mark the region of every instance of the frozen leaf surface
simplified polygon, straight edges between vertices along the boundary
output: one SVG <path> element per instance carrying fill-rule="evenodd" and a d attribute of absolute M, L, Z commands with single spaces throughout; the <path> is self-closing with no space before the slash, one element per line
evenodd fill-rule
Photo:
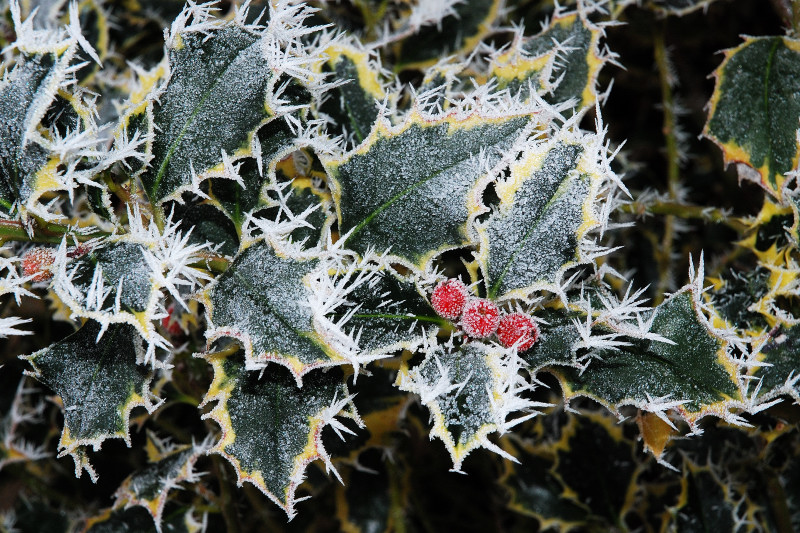
<path fill-rule="evenodd" d="M 726 163 L 742 163 L 756 170 L 764 187 L 775 196 L 780 198 L 785 173 L 795 169 L 798 161 L 797 118 L 800 114 L 800 41 L 786 37 L 749 37 L 739 46 L 725 52 L 725 60 L 715 72 L 716 84 L 710 103 L 709 118 L 703 133 L 722 148 Z"/>
<path fill-rule="evenodd" d="M 135 329 L 127 324 L 111 325 L 98 342 L 100 324 L 89 320 L 82 328 L 62 341 L 26 357 L 33 368 L 32 375 L 55 392 L 59 397 L 63 406 L 64 426 L 59 444 L 61 455 L 69 454 L 75 456 L 77 472 L 81 447 L 91 445 L 97 448 L 108 438 L 120 438 L 129 443 L 128 423 L 131 410 L 139 405 L 150 412 L 155 409 L 150 390 L 152 370 L 140 364 L 145 355 L 142 343 Z"/>
<path fill-rule="evenodd" d="M 255 485 L 291 517 L 295 514 L 295 491 L 303 479 L 306 466 L 316 459 L 323 459 L 329 467 L 328 455 L 321 442 L 322 430 L 338 415 L 343 407 L 342 399 L 347 397 L 341 373 L 337 371 L 315 372 L 306 377 L 303 389 L 298 388 L 292 375 L 282 367 L 274 366 L 263 372 L 246 370 L 243 352 L 212 354 L 203 356 L 214 368 L 214 379 L 202 403 L 216 402 L 216 406 L 207 416 L 219 424 L 222 431 L 220 439 L 211 451 L 225 457 L 236 469 L 239 484 L 246 481 Z"/>
<path fill-rule="evenodd" d="M 656 340 L 642 340 L 630 339 L 630 346 L 623 346 L 615 350 L 601 350 L 582 372 L 576 369 L 551 370 L 559 376 L 566 397 L 587 396 L 594 398 L 613 411 L 622 405 L 635 405 L 643 409 L 654 408 L 653 400 L 661 398 L 675 403 L 681 413 L 690 423 L 708 414 L 725 417 L 733 402 L 741 399 L 737 378 L 737 371 L 726 352 L 727 342 L 710 330 L 708 324 L 699 318 L 691 291 L 685 290 L 674 295 L 657 308 L 650 331 L 672 341 L 673 344 Z"/>
<path fill-rule="evenodd" d="M 328 165 L 340 229 L 348 247 L 362 254 L 369 250 L 386 251 L 413 266 L 422 268 L 439 252 L 469 243 L 466 221 L 478 214 L 480 207 L 475 189 L 478 180 L 487 174 L 487 170 L 497 163 L 523 132 L 530 119 L 524 116 L 513 116 L 489 121 L 476 116 L 461 120 L 446 117 L 435 120 L 425 120 L 415 112 L 400 128 L 393 128 L 380 121 L 365 143 L 341 160 L 330 161 Z"/>
<path fill-rule="evenodd" d="M 500 202 L 487 220 L 477 224 L 480 246 L 477 259 L 483 273 L 490 298 L 527 298 L 533 290 L 554 289 L 559 282 L 565 269 L 586 261 L 579 245 L 585 233 L 597 223 L 593 215 L 592 203 L 603 176 L 588 163 L 589 157 L 584 158 L 584 146 L 578 143 L 554 142 L 527 151 L 522 159 L 512 165 L 510 177 L 495 184 Z"/>

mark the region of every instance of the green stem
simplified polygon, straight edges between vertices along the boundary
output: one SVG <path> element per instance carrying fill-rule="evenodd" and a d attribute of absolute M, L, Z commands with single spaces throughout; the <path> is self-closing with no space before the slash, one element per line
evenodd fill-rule
<path fill-rule="evenodd" d="M 31 225 L 32 231 L 32 236 L 29 236 L 24 225 L 20 221 L 0 220 L 0 245 L 10 241 L 17 241 L 39 243 L 59 244 L 65 235 L 69 235 L 80 242 L 85 242 L 95 238 L 109 236 L 110 233 L 98 230 L 84 234 L 76 233 L 72 227 L 49 222 L 34 218 Z"/>
<path fill-rule="evenodd" d="M 654 52 L 655 60 L 658 70 L 661 89 L 662 105 L 664 114 L 662 130 L 665 140 L 667 171 L 667 187 L 670 200 L 677 200 L 677 195 L 680 178 L 678 141 L 675 133 L 677 124 L 674 109 L 674 102 L 671 83 L 671 73 L 669 67 L 663 27 L 656 32 L 654 40 Z M 667 215 L 664 219 L 664 229 L 660 246 L 653 252 L 659 269 L 659 279 L 655 290 L 654 305 L 663 300 L 663 295 L 669 288 L 672 267 L 671 262 L 672 246 L 675 235 L 675 215 Z"/>
<path fill-rule="evenodd" d="M 658 201 L 650 203 L 636 202 L 636 201 L 621 207 L 621 211 L 641 216 L 646 214 L 661 215 L 668 215 L 683 219 L 699 219 L 705 222 L 723 224 L 738 232 L 743 232 L 747 229 L 747 225 L 738 218 L 730 216 L 726 210 L 719 208 L 715 208 L 685 204 L 674 201 Z"/>

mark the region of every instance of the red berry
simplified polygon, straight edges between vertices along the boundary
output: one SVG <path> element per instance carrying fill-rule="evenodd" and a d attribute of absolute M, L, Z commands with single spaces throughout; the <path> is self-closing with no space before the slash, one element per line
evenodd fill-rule
<path fill-rule="evenodd" d="M 30 281 L 39 282 L 46 281 L 52 278 L 53 274 L 48 268 L 54 263 L 55 257 L 53 252 L 50 248 L 39 247 L 28 250 L 22 257 L 22 268 L 24 276 L 33 276 Z"/>
<path fill-rule="evenodd" d="M 467 289 L 463 282 L 458 279 L 448 279 L 439 283 L 434 290 L 431 297 L 431 303 L 437 314 L 446 319 L 455 320 L 460 316 L 468 298 L 469 294 Z"/>
<path fill-rule="evenodd" d="M 472 299 L 464 306 L 461 324 L 464 331 L 469 337 L 479 338 L 488 337 L 497 330 L 500 320 L 499 316 L 500 312 L 496 304 L 486 299 Z"/>
<path fill-rule="evenodd" d="M 503 317 L 500 321 L 497 331 L 497 335 L 502 345 L 506 347 L 510 347 L 516 344 L 519 352 L 524 352 L 531 348 L 538 338 L 539 334 L 538 328 L 532 318 L 528 315 L 521 313 L 513 313 Z"/>

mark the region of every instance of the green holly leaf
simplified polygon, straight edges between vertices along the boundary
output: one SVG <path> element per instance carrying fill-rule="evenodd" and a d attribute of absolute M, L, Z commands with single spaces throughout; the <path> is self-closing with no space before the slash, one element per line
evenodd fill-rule
<path fill-rule="evenodd" d="M 725 163 L 745 164 L 758 174 L 757 181 L 774 196 L 780 199 L 785 173 L 797 168 L 800 149 L 796 135 L 798 117 L 800 110 L 800 41 L 786 37 L 756 37 L 746 39 L 741 45 L 725 52 L 725 58 L 714 74 L 716 79 L 715 89 L 709 104 L 709 116 L 703 134 L 722 148 Z"/>
<path fill-rule="evenodd" d="M 537 318 L 542 318 L 544 322 L 539 325 L 540 334 L 536 343 L 527 351 L 519 355 L 529 365 L 529 371 L 534 375 L 541 368 L 551 366 L 571 366 L 576 364 L 577 347 L 581 340 L 580 332 L 572 317 L 557 313 L 548 313 L 543 315 L 537 314 Z"/>
<path fill-rule="evenodd" d="M 288 155 L 295 147 L 295 137 L 285 120 L 279 118 L 272 120 L 260 128 L 257 133 L 258 145 L 255 156 L 244 158 L 237 162 L 240 181 L 224 178 L 212 178 L 209 182 L 209 195 L 213 204 L 229 217 L 236 227 L 237 232 L 240 236 L 247 216 L 266 204 L 263 194 L 263 188 L 274 180 L 275 166 L 279 160 Z"/>
<path fill-rule="evenodd" d="M 206 529 L 203 522 L 196 519 L 191 509 L 176 509 L 165 522 L 157 527 L 154 523 L 152 517 L 141 507 L 135 506 L 124 509 L 107 509 L 98 515 L 88 519 L 81 533 L 114 533 L 125 532 L 148 533 L 200 533 Z"/>
<path fill-rule="evenodd" d="M 320 255 L 292 250 L 287 244 L 272 240 L 261 240 L 243 244 L 242 249 L 227 270 L 208 286 L 201 296 L 209 325 L 206 334 L 209 346 L 219 338 L 234 337 L 244 348 L 249 366 L 262 366 L 272 361 L 290 369 L 300 387 L 304 375 L 316 368 L 347 364 L 356 365 L 373 360 L 381 356 L 361 353 L 354 340 L 341 329 L 347 321 L 342 318 L 332 320 L 325 315 L 345 314 L 352 304 L 333 295 L 334 303 L 327 303 L 335 285 L 345 295 L 358 285 L 367 281 L 369 271 L 338 276 L 334 267 Z"/>
<path fill-rule="evenodd" d="M 327 162 L 340 230 L 349 248 L 363 255 L 369 250 L 387 251 L 407 265 L 422 269 L 436 255 L 445 250 L 470 244 L 466 223 L 481 211 L 476 185 L 486 174 L 486 169 L 498 163 L 505 153 L 526 130 L 530 117 L 513 115 L 487 121 L 476 116 L 464 119 L 447 116 L 436 119 L 426 119 L 415 112 L 400 127 L 394 128 L 380 119 L 369 137 L 358 149 L 341 159 Z M 399 160 L 397 154 L 405 154 Z"/>
<path fill-rule="evenodd" d="M 754 377 L 760 381 L 760 387 L 759 394 L 764 400 L 782 395 L 789 395 L 797 401 L 800 400 L 800 371 L 800 359 L 798 355 L 800 348 L 800 325 L 789 326 L 781 324 L 773 334 L 767 336 L 757 349 L 757 360 L 762 366 L 755 367 L 751 372 Z"/>
<path fill-rule="evenodd" d="M 111 325 L 98 340 L 101 327 L 97 322 L 89 321 L 73 334 L 49 347 L 24 357 L 34 369 L 29 373 L 56 393 L 63 409 L 64 426 L 59 443 L 59 456 L 72 455 L 76 464 L 76 476 L 85 468 L 92 477 L 96 476 L 86 461 L 82 448 L 91 445 L 97 450 L 106 439 L 116 438 L 123 439 L 130 447 L 129 420 L 131 411 L 136 407 L 142 406 L 150 413 L 156 409 L 150 390 L 152 370 L 141 364 L 145 355 L 141 340 L 133 327 L 127 324 Z"/>
<path fill-rule="evenodd" d="M 298 107 L 307 107 L 308 92 L 296 83 L 314 88 L 321 78 L 308 69 L 322 58 L 313 47 L 299 41 L 300 36 L 315 31 L 316 27 L 302 28 L 302 21 L 312 13 L 306 6 L 281 5 L 271 21 L 263 27 L 245 25 L 239 16 L 231 21 L 212 19 L 210 7 L 193 5 L 186 8 L 167 36 L 167 77 L 140 104 L 132 97 L 130 110 L 121 121 L 131 136 L 131 121 L 141 124 L 150 140 L 146 146 L 150 164 L 140 172 L 139 177 L 150 200 L 157 205 L 171 199 L 178 199 L 183 191 L 199 188 L 199 182 L 210 177 L 230 177 L 229 160 L 257 155 L 258 143 L 255 138 L 257 130 L 271 120 L 279 119 L 297 111 Z M 306 50 L 302 58 L 292 54 L 295 47 Z"/>
<path fill-rule="evenodd" d="M 688 14 L 701 9 L 706 10 L 714 0 L 650 0 L 647 6 L 652 8 L 659 13 L 668 15 L 681 16 Z"/>
<path fill-rule="evenodd" d="M 728 352 L 730 342 L 711 329 L 709 321 L 700 315 L 692 290 L 686 289 L 675 294 L 655 309 L 650 332 L 672 342 L 643 339 L 628 339 L 630 346 L 620 346 L 617 350 L 600 349 L 585 369 L 563 368 L 547 369 L 560 379 L 565 397 L 586 396 L 593 398 L 614 412 L 622 405 L 634 405 L 645 410 L 661 411 L 668 405 L 675 408 L 691 425 L 705 415 L 727 416 L 743 398 L 738 385 L 738 370 Z"/>
<path fill-rule="evenodd" d="M 341 524 L 342 531 L 370 531 L 376 533 L 394 531 L 397 524 L 396 515 L 393 511 L 397 506 L 404 507 L 403 503 L 407 501 L 407 484 L 400 487 L 393 486 L 389 471 L 390 468 L 398 469 L 394 465 L 388 466 L 382 457 L 377 460 L 372 460 L 362 469 L 350 467 L 343 472 L 343 484 L 336 486 L 336 512 Z"/>
<path fill-rule="evenodd" d="M 380 79 L 380 67 L 366 50 L 360 49 L 353 44 L 338 43 L 326 48 L 325 53 L 329 58 L 323 66 L 324 70 L 330 72 L 339 80 L 347 80 L 344 84 L 330 91 L 325 101 L 319 108 L 319 112 L 327 115 L 333 119 L 334 128 L 332 133 L 344 134 L 356 145 L 360 144 L 369 134 L 378 116 L 379 105 L 387 96 Z"/>
<path fill-rule="evenodd" d="M 173 219 L 180 221 L 178 228 L 187 235 L 191 231 L 188 243 L 200 246 L 210 243 L 210 249 L 220 254 L 233 257 L 237 252 L 239 247 L 239 237 L 233 223 L 221 212 L 214 206 L 206 203 L 182 204 L 177 203 L 167 205 L 167 211 L 172 213 Z"/>
<path fill-rule="evenodd" d="M 167 291 L 176 301 L 183 302 L 186 294 L 191 292 L 201 279 L 208 279 L 209 275 L 188 265 L 203 258 L 199 253 L 206 245 L 190 244 L 187 237 L 179 231 L 177 225 L 169 223 L 162 231 L 151 221 L 146 227 L 141 224 L 134 226 L 131 233 L 101 241 L 92 241 L 68 253 L 64 244 L 59 248 L 53 267 L 55 273 L 53 288 L 61 303 L 70 310 L 72 317 L 92 319 L 104 325 L 125 323 L 132 325 L 147 342 L 146 362 L 158 367 L 162 364 L 156 358 L 156 347 L 169 350 L 171 346 L 156 330 L 155 322 L 161 318 Z M 136 208 L 130 217 L 140 217 Z"/>
<path fill-rule="evenodd" d="M 430 66 L 445 56 L 466 54 L 473 50 L 489 32 L 494 21 L 499 16 L 502 3 L 498 0 L 466 0 L 453 6 L 455 14 L 444 17 L 439 23 L 423 26 L 400 42 L 397 48 L 397 68 L 409 69 L 414 68 L 420 69 Z"/>
<path fill-rule="evenodd" d="M 292 240 L 303 245 L 307 249 L 316 247 L 324 243 L 324 239 L 335 222 L 335 216 L 331 194 L 327 189 L 320 188 L 314 179 L 296 177 L 291 182 L 284 200 L 285 208 L 295 216 L 307 213 L 304 219 L 306 224 L 295 229 L 290 233 Z"/>
<path fill-rule="evenodd" d="M 448 322 L 438 317 L 411 279 L 401 276 L 386 266 L 373 270 L 373 279 L 355 288 L 349 297 L 352 301 L 360 303 L 358 309 L 351 315 L 346 327 L 357 335 L 361 349 L 368 354 L 382 354 L 395 353 L 404 349 L 412 351 L 427 338 L 436 334 L 440 327 L 447 327 Z"/>
<path fill-rule="evenodd" d="M 125 479 L 115 493 L 115 500 L 114 509 L 128 508 L 139 506 L 147 510 L 154 520 L 157 529 L 161 529 L 164 510 L 171 489 L 178 488 L 181 482 L 196 482 L 198 478 L 193 469 L 197 459 L 207 451 L 207 447 L 186 445 L 169 448 L 151 437 L 147 447 L 156 449 L 156 457 L 145 467 L 136 471 Z"/>
<path fill-rule="evenodd" d="M 514 411 L 527 410 L 540 405 L 519 397 L 519 393 L 531 387 L 522 383 L 517 374 L 520 363 L 513 355 L 493 346 L 476 342 L 470 342 L 458 348 L 448 345 L 431 346 L 423 362 L 412 368 L 402 366 L 396 384 L 402 390 L 418 394 L 431 414 L 431 438 L 436 437 L 443 441 L 453 461 L 453 470 L 459 471 L 466 456 L 474 449 L 483 447 L 509 458 L 507 453 L 488 440 L 488 435 L 498 432 L 503 433 L 518 422 L 533 417 L 533 413 L 508 421 L 507 417 Z"/>
<path fill-rule="evenodd" d="M 329 425 L 343 427 L 335 419 L 349 401 L 341 372 L 333 370 L 326 372 L 315 372 L 306 377 L 302 389 L 298 388 L 292 375 L 280 366 L 269 367 L 266 371 L 247 371 L 245 365 L 245 355 L 242 351 L 230 350 L 202 356 L 213 366 L 214 379 L 200 407 L 215 401 L 217 405 L 205 416 L 220 424 L 222 434 L 211 452 L 224 456 L 235 468 L 240 486 L 245 480 L 256 486 L 291 517 L 295 515 L 295 492 L 304 477 L 304 472 L 308 464 L 321 458 L 328 468 L 333 468 L 321 440 L 322 430 Z"/>
<path fill-rule="evenodd" d="M 560 103 L 573 100 L 575 110 L 594 105 L 597 98 L 597 78 L 602 67 L 607 60 L 600 51 L 599 43 L 604 29 L 593 24 L 584 15 L 574 12 L 561 14 L 551 18 L 549 25 L 536 35 L 522 40 L 514 46 L 493 60 L 490 75 L 496 78 L 500 86 L 527 95 L 529 83 L 549 103 Z"/>
<path fill-rule="evenodd" d="M 69 92 L 68 70 L 77 52 L 77 42 L 70 40 L 38 44 L 33 50 L 27 50 L 24 44 L 12 67 L 6 67 L 0 87 L 0 187 L 0 211 L 7 216 L 15 214 L 25 219 L 29 212 L 48 218 L 54 218 L 38 202 L 48 193 L 71 190 L 76 181 L 87 179 L 74 169 L 74 163 L 84 157 L 86 150 L 66 149 L 68 142 L 80 135 L 83 144 L 93 135 L 92 111 L 76 96 Z M 26 22 L 18 25 L 19 38 L 33 39 L 28 33 L 33 31 Z"/>
<path fill-rule="evenodd" d="M 622 427 L 611 417 L 595 414 L 585 413 L 578 417 L 570 417 L 569 422 L 563 431 L 560 442 L 555 446 L 557 458 L 554 472 L 565 487 L 565 494 L 576 494 L 576 500 L 587 506 L 593 515 L 603 518 L 609 525 L 622 523 L 633 502 L 631 495 L 635 493 L 638 484 L 637 479 L 640 468 L 637 460 L 634 442 L 624 436 Z"/>
<path fill-rule="evenodd" d="M 578 264 L 592 262 L 592 255 L 582 243 L 587 233 L 601 223 L 596 205 L 599 187 L 608 177 L 596 163 L 596 155 L 586 142 L 554 139 L 526 150 L 521 160 L 512 163 L 510 176 L 496 184 L 495 188 L 500 201 L 487 219 L 475 225 L 480 244 L 476 259 L 484 276 L 488 297 L 493 299 L 528 298 L 533 291 L 557 289 L 565 270 Z"/>

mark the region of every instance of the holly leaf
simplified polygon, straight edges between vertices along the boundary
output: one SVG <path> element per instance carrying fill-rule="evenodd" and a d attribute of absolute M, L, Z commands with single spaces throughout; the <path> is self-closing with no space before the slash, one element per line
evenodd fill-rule
<path fill-rule="evenodd" d="M 87 180 L 73 168 L 89 151 L 69 145 L 79 137 L 81 145 L 86 146 L 96 133 L 90 110 L 76 95 L 70 92 L 69 69 L 77 51 L 77 42 L 72 40 L 43 42 L 36 36 L 36 46 L 28 51 L 26 41 L 34 38 L 29 20 L 17 25 L 21 51 L 10 70 L 5 70 L 0 89 L 0 210 L 6 217 L 15 214 L 25 219 L 30 212 L 48 219 L 55 218 L 39 202 L 47 193 L 72 190 L 78 180 Z"/>
<path fill-rule="evenodd" d="M 264 371 L 247 371 L 245 365 L 245 355 L 242 351 L 230 350 L 201 356 L 213 366 L 214 378 L 201 406 L 216 401 L 215 407 L 205 416 L 219 423 L 222 433 L 219 440 L 210 452 L 224 456 L 236 469 L 239 485 L 246 481 L 253 484 L 285 511 L 291 519 L 295 514 L 296 490 L 302 481 L 308 464 L 321 458 L 328 468 L 333 468 L 321 441 L 322 429 L 331 424 L 341 426 L 333 417 L 340 414 L 349 401 L 342 374 L 338 371 L 316 372 L 306 377 L 303 389 L 298 388 L 292 375 L 281 367 L 271 367 Z"/>
<path fill-rule="evenodd" d="M 129 508 L 136 506 L 143 507 L 150 514 L 159 530 L 162 524 L 164 509 L 171 489 L 178 487 L 180 483 L 197 481 L 198 477 L 193 469 L 197 459 L 207 451 L 207 446 L 198 446 L 185 445 L 167 449 L 160 449 L 157 458 L 145 467 L 136 471 L 125 479 L 115 493 L 115 500 L 114 509 Z M 148 446 L 159 446 L 160 443 L 153 443 L 151 438 Z"/>
<path fill-rule="evenodd" d="M 475 115 L 462 119 L 447 115 L 436 119 L 426 119 L 414 112 L 402 126 L 395 128 L 380 120 L 366 141 L 356 150 L 347 154 L 341 159 L 327 161 L 340 232 L 349 248 L 363 255 L 369 250 L 387 251 L 403 263 L 421 269 L 439 252 L 471 243 L 467 231 L 467 221 L 481 213 L 476 185 L 486 174 L 486 170 L 499 162 L 505 153 L 526 130 L 531 118 L 517 115 L 507 116 L 489 121 Z"/>
<path fill-rule="evenodd" d="M 725 52 L 725 58 L 714 74 L 716 81 L 714 92 L 709 103 L 710 110 L 703 134 L 722 149 L 725 162 L 746 165 L 757 173 L 757 181 L 772 195 L 780 199 L 786 173 L 797 168 L 800 149 L 796 134 L 800 109 L 800 41 L 786 37 L 756 37 L 746 39 L 741 45 Z"/>
<path fill-rule="evenodd" d="M 360 353 L 354 340 L 340 329 L 346 321 L 341 319 L 336 323 L 327 318 L 325 314 L 335 314 L 338 308 L 346 310 L 352 303 L 333 294 L 333 303 L 325 302 L 336 286 L 345 295 L 368 278 L 369 273 L 353 276 L 343 275 L 335 282 L 330 276 L 336 277 L 336 272 L 330 264 L 319 255 L 290 250 L 285 243 L 269 240 L 260 240 L 244 244 L 228 269 L 211 283 L 201 295 L 209 325 L 206 334 L 209 346 L 219 338 L 228 337 L 234 338 L 243 345 L 250 368 L 262 367 L 270 361 L 284 366 L 291 371 L 300 387 L 304 375 L 316 368 L 347 364 L 357 365 L 378 358 Z"/>
<path fill-rule="evenodd" d="M 229 217 L 240 235 L 247 216 L 266 204 L 262 195 L 264 187 L 274 181 L 275 167 L 278 161 L 295 149 L 295 137 L 285 120 L 279 118 L 270 121 L 259 129 L 257 134 L 258 148 L 254 156 L 237 161 L 239 182 L 228 178 L 212 178 L 209 182 L 209 195 L 213 204 Z"/>
<path fill-rule="evenodd" d="M 565 397 L 587 396 L 593 398 L 614 412 L 622 405 L 633 405 L 648 411 L 663 409 L 658 402 L 668 402 L 691 424 L 695 424 L 698 419 L 709 414 L 725 417 L 742 398 L 738 383 L 737 369 L 728 353 L 731 344 L 710 328 L 708 321 L 699 315 L 692 291 L 685 289 L 672 296 L 653 311 L 650 332 L 672 341 L 629 339 L 630 346 L 622 346 L 615 350 L 600 349 L 585 369 L 569 368 L 547 368 L 560 379 Z"/>
<path fill-rule="evenodd" d="M 426 299 L 420 293 L 413 281 L 385 266 L 372 271 L 373 278 L 369 282 L 356 287 L 349 298 L 353 301 L 360 303 L 358 309 L 348 317 L 347 328 L 357 337 L 361 350 L 367 354 L 384 354 L 395 353 L 401 350 L 414 350 L 426 338 L 436 334 L 438 328 L 447 326 L 448 322 L 437 316 Z"/>
<path fill-rule="evenodd" d="M 466 0 L 453 6 L 454 13 L 445 17 L 438 23 L 423 26 L 403 40 L 397 48 L 397 64 L 399 68 L 407 69 L 428 67 L 437 62 L 440 58 L 452 55 L 461 55 L 473 50 L 489 32 L 493 23 L 500 13 L 502 3 L 498 0 Z"/>
<path fill-rule="evenodd" d="M 690 533 L 707 531 L 709 526 L 713 523 L 713 528 L 723 531 L 735 531 L 739 520 L 737 515 L 738 503 L 728 486 L 722 482 L 714 472 L 708 467 L 698 467 L 687 461 L 683 478 L 681 484 L 681 491 L 677 505 L 668 510 L 666 522 L 677 530 Z"/>
<path fill-rule="evenodd" d="M 551 18 L 549 25 L 536 35 L 522 40 L 505 52 L 493 59 L 490 74 L 495 77 L 501 87 L 507 87 L 515 92 L 520 91 L 527 96 L 529 83 L 549 103 L 562 103 L 572 99 L 575 110 L 593 106 L 597 98 L 597 78 L 602 67 L 607 60 L 600 51 L 599 44 L 604 29 L 593 24 L 582 14 L 575 12 L 559 14 Z"/>
<path fill-rule="evenodd" d="M 581 340 L 580 333 L 571 316 L 553 313 L 539 317 L 544 319 L 543 323 L 539 326 L 540 334 L 536 343 L 528 350 L 519 355 L 527 364 L 532 375 L 536 374 L 539 369 L 550 366 L 571 366 L 576 364 L 576 358 L 577 348 Z"/>
<path fill-rule="evenodd" d="M 542 531 L 556 526 L 564 530 L 585 524 L 589 511 L 577 498 L 565 494 L 565 485 L 553 471 L 555 460 L 552 454 L 533 446 L 512 438 L 506 438 L 503 442 L 503 448 L 519 462 L 505 461 L 501 483 L 510 494 L 509 508 L 514 511 L 538 519 Z"/>
<path fill-rule="evenodd" d="M 488 297 L 494 299 L 527 298 L 534 290 L 556 290 L 565 270 L 578 264 L 591 262 L 591 254 L 582 243 L 588 231 L 600 224 L 600 217 L 595 206 L 600 185 L 608 178 L 596 164 L 592 148 L 585 143 L 555 138 L 525 151 L 521 160 L 513 162 L 509 177 L 498 182 L 495 188 L 500 201 L 486 220 L 475 224 L 480 246 L 475 258 L 485 278 Z"/>
<path fill-rule="evenodd" d="M 609 525 L 622 523 L 633 502 L 630 496 L 636 491 L 639 468 L 633 442 L 623 435 L 623 428 L 608 416 L 586 413 L 578 417 L 572 416 L 563 431 L 560 442 L 555 446 L 557 458 L 554 472 L 565 487 L 565 494 L 575 494 L 576 500 L 587 506 L 592 514 L 603 518 Z"/>
<path fill-rule="evenodd" d="M 178 200 L 183 191 L 199 188 L 199 182 L 210 177 L 230 177 L 226 171 L 227 161 L 257 154 L 256 131 L 268 121 L 287 116 L 308 105 L 309 93 L 301 86 L 315 87 L 320 78 L 308 69 L 322 59 L 315 47 L 299 42 L 300 36 L 315 32 L 318 27 L 303 27 L 302 22 L 312 13 L 307 6 L 280 4 L 264 27 L 245 25 L 239 16 L 230 21 L 213 19 L 208 5 L 186 7 L 167 35 L 167 55 L 168 77 L 148 95 L 146 102 L 132 106 L 122 121 L 127 124 L 132 120 L 145 123 L 149 164 L 138 176 L 150 200 L 157 205 L 171 199 Z M 294 49 L 303 47 L 303 57 L 294 54 Z"/>
<path fill-rule="evenodd" d="M 380 79 L 380 67 L 366 50 L 358 48 L 354 44 L 338 43 L 327 48 L 324 52 L 329 58 L 323 66 L 324 70 L 332 73 L 336 79 L 346 82 L 330 91 L 326 99 L 319 107 L 319 111 L 333 119 L 334 133 L 343 134 L 355 145 L 360 144 L 369 134 L 378 116 L 379 106 L 387 96 Z"/>
<path fill-rule="evenodd" d="M 95 473 L 84 459 L 82 447 L 92 445 L 96 451 L 105 440 L 113 438 L 123 439 L 130 447 L 129 420 L 131 411 L 139 405 L 151 413 L 159 406 L 153 403 L 150 389 L 152 370 L 142 364 L 145 354 L 140 337 L 132 326 L 125 324 L 114 324 L 99 338 L 100 324 L 90 320 L 76 332 L 63 340 L 23 358 L 29 361 L 33 369 L 29 374 L 53 390 L 59 398 L 63 410 L 64 426 L 59 443 L 59 457 L 69 454 L 75 459 L 77 477 L 85 468 L 94 479 Z"/>
<path fill-rule="evenodd" d="M 800 360 L 798 356 L 800 348 L 800 325 L 780 325 L 772 335 L 768 335 L 764 341 L 757 348 L 757 360 L 762 366 L 755 367 L 750 373 L 760 382 L 759 396 L 764 400 L 778 397 L 782 395 L 788 395 L 800 402 L 800 371 Z"/>
<path fill-rule="evenodd" d="M 388 466 L 383 458 L 369 461 L 369 466 L 360 469 L 355 467 L 347 468 L 343 473 L 343 484 L 336 486 L 336 514 L 341 523 L 342 531 L 371 531 L 377 533 L 395 530 L 397 520 L 392 510 L 399 503 L 392 499 L 398 499 L 402 502 L 408 502 L 407 484 L 393 487 L 389 469 L 396 466 Z"/>
<path fill-rule="evenodd" d="M 521 391 L 531 387 L 521 383 L 517 375 L 519 360 L 495 347 L 473 341 L 456 349 L 449 345 L 434 346 L 429 349 L 423 362 L 412 368 L 404 365 L 399 372 L 396 384 L 401 390 L 418 394 L 422 403 L 430 410 L 432 423 L 431 438 L 437 437 L 442 440 L 453 461 L 453 470 L 460 471 L 463 461 L 472 450 L 483 447 L 509 458 L 507 453 L 488 440 L 488 435 L 498 432 L 502 433 L 520 421 L 532 417 L 535 413 L 524 415 L 514 420 L 506 421 L 512 411 L 527 410 L 539 405 L 518 396 Z"/>
<path fill-rule="evenodd" d="M 198 521 L 195 517 L 192 509 L 176 509 L 163 524 L 156 526 L 147 511 L 137 506 L 121 509 L 108 508 L 98 515 L 88 519 L 81 533 L 117 533 L 121 532 L 154 533 L 200 533 L 206 529 L 204 520 Z"/>
<path fill-rule="evenodd" d="M 206 203 L 189 203 L 181 204 L 177 203 L 169 204 L 169 210 L 172 214 L 173 218 L 180 221 L 178 227 L 185 234 L 189 235 L 188 243 L 200 246 L 210 244 L 210 248 L 217 253 L 231 257 L 237 253 L 239 246 L 239 237 L 233 223 L 213 205 Z"/>

